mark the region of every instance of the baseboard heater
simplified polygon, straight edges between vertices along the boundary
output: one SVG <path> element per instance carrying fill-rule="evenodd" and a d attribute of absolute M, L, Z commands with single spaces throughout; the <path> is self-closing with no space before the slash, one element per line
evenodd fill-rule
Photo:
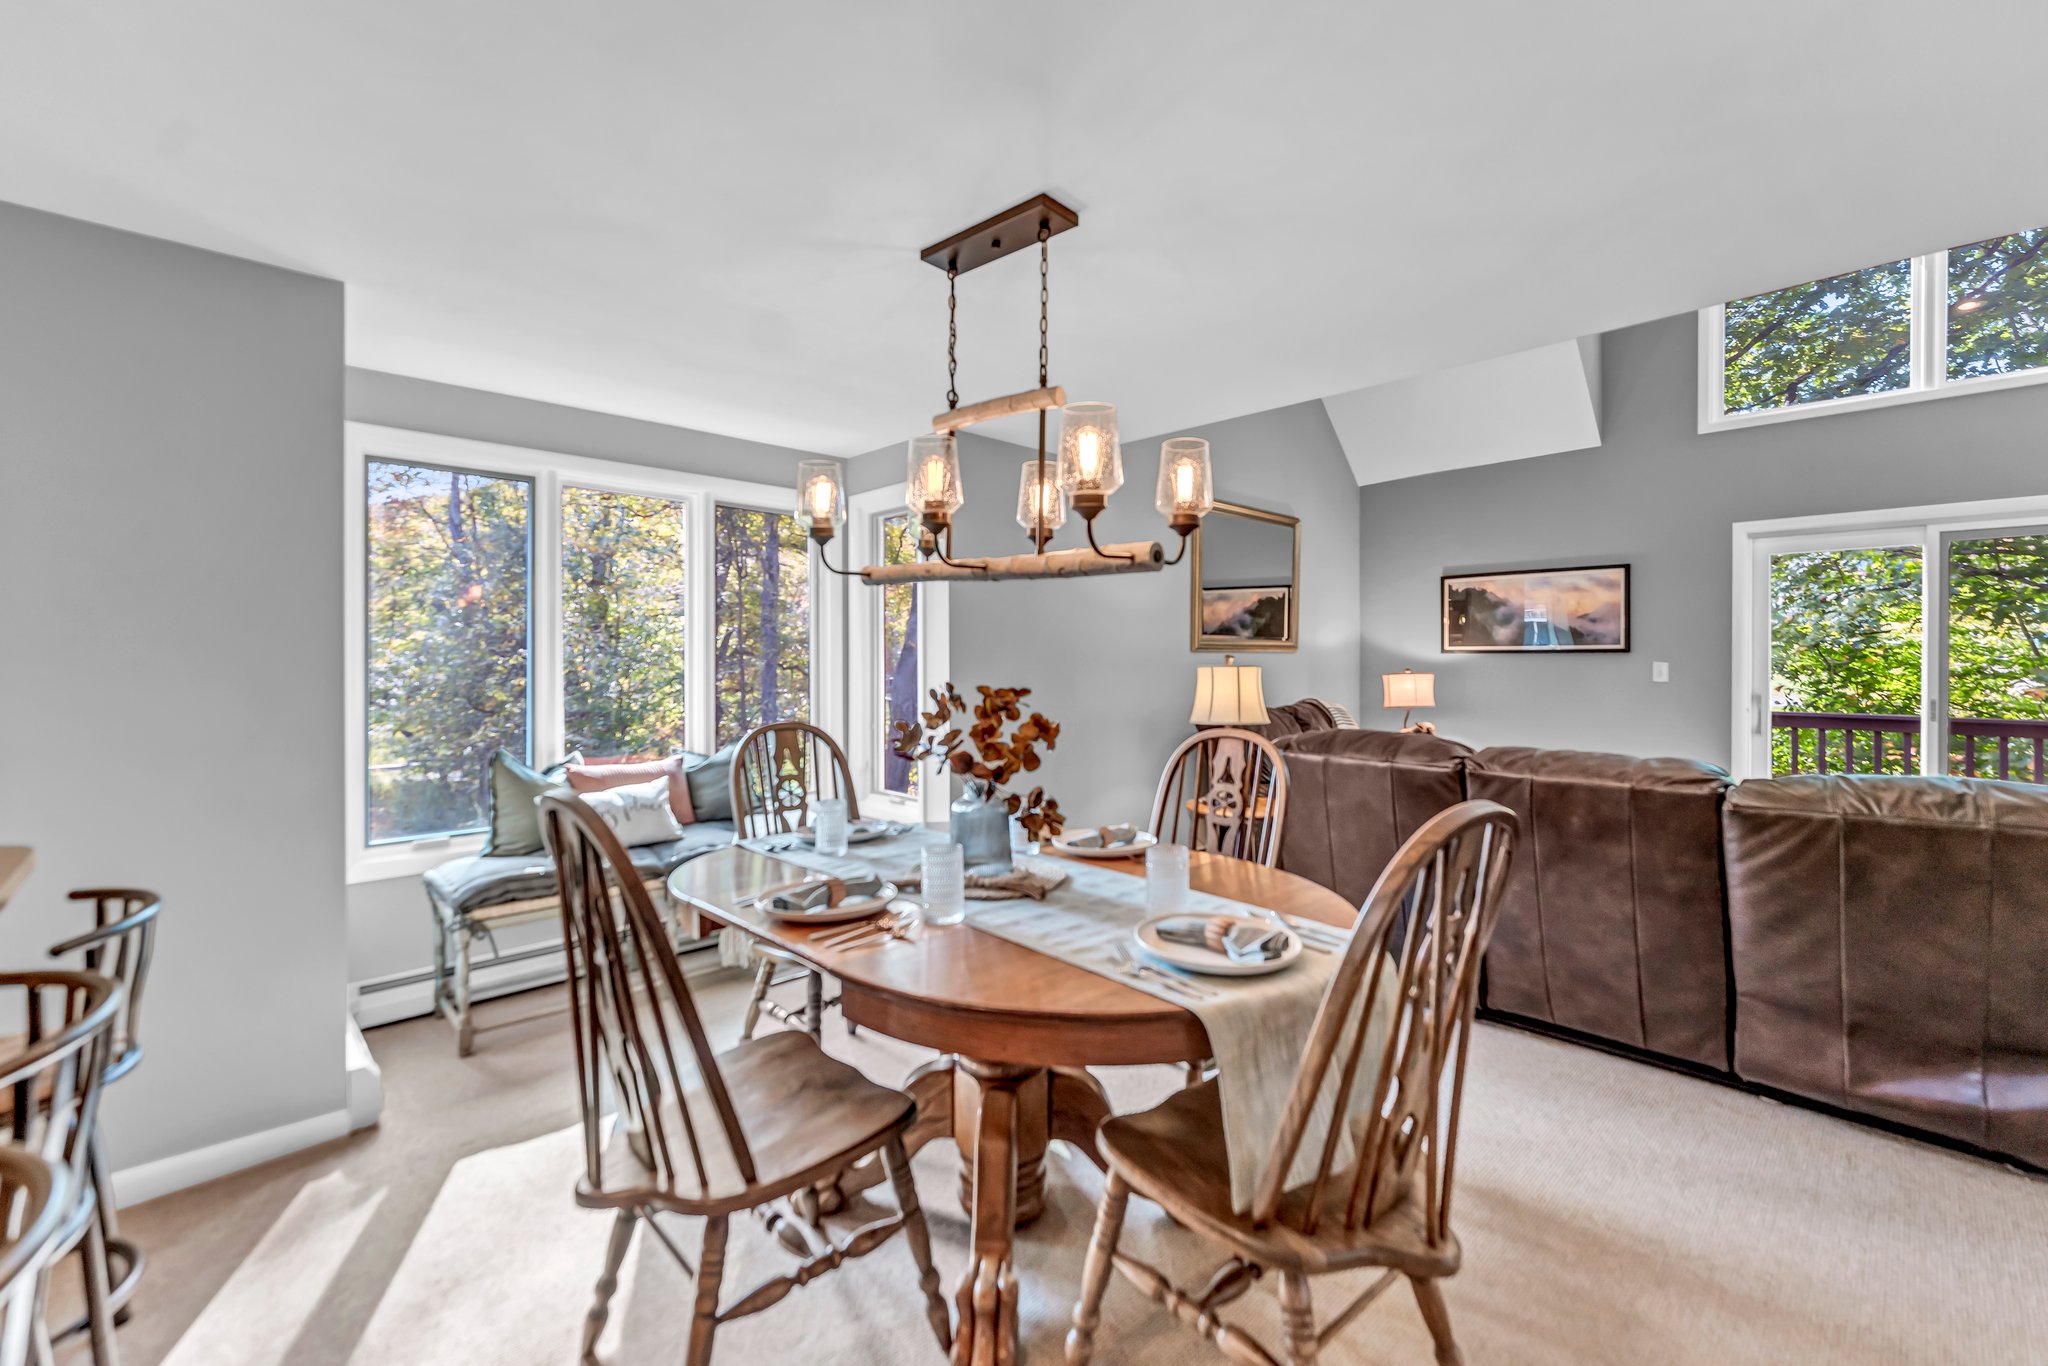
<path fill-rule="evenodd" d="M 567 977 L 563 942 L 557 938 L 502 952 L 472 965 L 471 998 L 475 1002 L 555 984 Z M 366 1028 L 433 1013 L 434 969 L 430 966 L 354 984 L 355 1013 L 361 1025 Z M 716 937 L 700 939 L 682 946 L 677 953 L 684 963 L 686 975 L 695 976 L 717 970 Z M 538 965 L 525 971 L 506 972 L 523 964 Z"/>

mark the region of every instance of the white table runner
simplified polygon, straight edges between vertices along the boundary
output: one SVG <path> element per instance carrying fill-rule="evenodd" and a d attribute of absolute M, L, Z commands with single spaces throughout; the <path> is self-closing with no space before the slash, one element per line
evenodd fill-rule
<path fill-rule="evenodd" d="M 1202 1022 L 1215 1057 L 1234 1207 L 1249 1210 L 1338 955 L 1305 952 L 1283 972 L 1257 977 L 1186 976 L 1184 980 L 1215 994 L 1196 1000 L 1138 976 L 1125 976 L 1115 950 L 1135 945 L 1132 930 L 1149 915 L 1144 876 L 1077 860 L 1058 860 L 1070 879 L 1042 901 L 969 902 L 967 925 L 1117 981 L 1194 1013 Z M 774 856 L 831 876 L 892 875 L 913 867 L 924 844 L 944 841 L 943 831 L 921 829 L 852 847 L 846 857 L 827 857 L 806 846 L 771 850 Z M 1334 1077 L 1325 1087 L 1288 1177 L 1290 1187 L 1313 1177 L 1334 1103 Z M 1206 892 L 1190 891 L 1183 910 L 1191 914 L 1253 915 L 1257 908 Z M 1376 1058 L 1394 1007 L 1384 992 L 1367 1038 L 1367 1060 Z M 1356 1121 L 1371 1103 L 1370 1071 L 1355 1089 L 1349 1108 Z M 1336 1159 L 1338 1166 L 1350 1160 L 1353 1124 L 1346 1124 Z M 1337 1056 L 1343 1058 L 1351 1040 L 1341 1039 Z"/>

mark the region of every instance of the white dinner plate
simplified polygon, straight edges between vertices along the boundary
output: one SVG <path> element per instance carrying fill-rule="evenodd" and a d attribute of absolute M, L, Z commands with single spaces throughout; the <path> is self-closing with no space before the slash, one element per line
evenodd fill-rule
<path fill-rule="evenodd" d="M 798 911 L 776 909 L 772 904 L 773 897 L 757 900 L 754 906 L 771 918 L 788 923 L 831 924 L 873 914 L 882 910 L 900 891 L 894 883 L 884 881 L 873 895 L 855 898 L 851 897 L 837 905 Z"/>
<path fill-rule="evenodd" d="M 1206 975 L 1229 976 L 1260 976 L 1282 971 L 1293 964 L 1303 953 L 1300 935 L 1256 917 L 1221 917 L 1238 923 L 1255 925 L 1263 929 L 1282 929 L 1286 936 L 1286 947 L 1280 956 L 1259 962 L 1237 962 L 1221 953 L 1172 942 L 1160 937 L 1157 930 L 1162 923 L 1183 920 L 1193 921 L 1216 918 L 1185 911 L 1149 918 L 1135 927 L 1133 934 L 1136 944 L 1145 955 L 1164 965 Z"/>
<path fill-rule="evenodd" d="M 885 820 L 864 818 L 848 824 L 848 844 L 860 844 L 886 837 L 891 829 L 891 823 Z M 815 827 L 804 826 L 793 833 L 805 843 L 815 844 Z"/>
<path fill-rule="evenodd" d="M 1159 841 L 1148 831 L 1139 831 L 1131 843 L 1106 847 L 1077 846 L 1066 843 L 1064 836 L 1056 836 L 1048 843 L 1052 851 L 1077 858 L 1102 860 L 1127 858 L 1140 856 Z"/>

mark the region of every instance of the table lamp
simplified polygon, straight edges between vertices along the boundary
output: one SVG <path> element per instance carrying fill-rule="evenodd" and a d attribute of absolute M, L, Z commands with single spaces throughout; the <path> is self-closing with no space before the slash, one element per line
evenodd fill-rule
<path fill-rule="evenodd" d="M 1434 707 L 1434 673 L 1418 673 L 1409 668 L 1398 673 L 1383 674 L 1383 705 L 1389 709 L 1400 707 L 1404 709 L 1402 731 L 1434 733 L 1434 726 L 1427 722 L 1410 725 L 1412 709 Z"/>
<path fill-rule="evenodd" d="M 1198 666 L 1195 701 L 1190 719 L 1194 725 L 1236 726 L 1265 724 L 1270 720 L 1262 696 L 1262 670 L 1257 666 L 1238 666 L 1234 655 L 1227 655 L 1222 666 Z"/>

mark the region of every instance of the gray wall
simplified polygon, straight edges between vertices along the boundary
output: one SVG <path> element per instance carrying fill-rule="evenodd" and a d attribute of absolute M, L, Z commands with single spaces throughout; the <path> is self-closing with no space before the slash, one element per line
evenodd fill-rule
<path fill-rule="evenodd" d="M 1597 449 L 1413 478 L 1361 489 L 1361 619 L 1365 676 L 1376 695 L 1378 674 L 1406 666 L 1437 672 L 1435 720 L 1445 734 L 1476 744 L 1529 744 L 1683 756 L 1728 763 L 1732 709 L 1732 525 L 1740 521 L 2048 493 L 2048 386 L 2020 388 L 1702 435 L 1697 432 L 1696 318 L 1685 315 L 1607 334 L 1603 345 L 1604 443 Z M 1610 562 L 1633 564 L 1633 654 L 1601 656 L 1480 656 L 1439 654 L 1437 592 L 1440 573 Z M 1669 661 L 1671 683 L 1652 684 L 1651 663 Z"/>
<path fill-rule="evenodd" d="M 148 1059 L 108 1095 L 106 1115 L 112 1163 L 118 1169 L 339 1110 L 344 1103 L 341 733 L 341 478 L 343 299 L 339 284 L 0 203 L 0 725 L 0 842 L 35 846 L 40 867 L 0 920 L 0 964 L 22 968 L 46 961 L 47 946 L 86 927 L 91 912 L 62 900 L 71 886 L 140 885 L 166 900 L 146 1013 Z"/>
<path fill-rule="evenodd" d="M 797 462 L 810 453 L 767 444 L 352 367 L 346 371 L 345 407 L 347 419 L 476 440 L 755 482 L 792 485 Z M 430 920 L 417 875 L 348 886 L 348 981 L 355 983 L 427 969 L 431 962 Z M 557 925 L 544 921 L 500 932 L 500 946 L 509 950 L 559 937 Z M 837 580 L 826 591 L 845 592 Z"/>
<path fill-rule="evenodd" d="M 1158 573 L 1074 580 L 954 585 L 951 596 L 952 677 L 971 697 L 973 685 L 1031 687 L 1034 706 L 1062 725 L 1061 741 L 1038 776 L 1070 817 L 1080 823 L 1147 819 L 1161 767 L 1174 746 L 1188 735 L 1196 666 L 1223 658 L 1189 650 L 1189 570 L 1186 562 Z M 1355 482 L 1320 403 L 1307 403 L 1217 423 L 1186 433 L 1209 438 L 1220 498 L 1301 517 L 1302 647 L 1298 652 L 1242 656 L 1264 669 L 1264 693 L 1270 704 L 1318 694 L 1352 705 L 1358 688 L 1358 530 Z M 955 533 L 961 553 L 1024 552 L 1029 543 L 1014 518 L 1020 467 L 1034 451 L 969 435 L 960 445 L 968 497 Z M 1161 438 L 1156 436 L 1123 442 L 1125 483 L 1097 524 L 1100 542 L 1163 538 L 1171 555 L 1176 543 L 1152 503 Z M 861 457 L 849 482 L 867 488 L 904 477 L 903 448 L 899 445 Z M 1055 548 L 1085 544 L 1081 522 L 1071 517 L 1054 542 Z"/>

